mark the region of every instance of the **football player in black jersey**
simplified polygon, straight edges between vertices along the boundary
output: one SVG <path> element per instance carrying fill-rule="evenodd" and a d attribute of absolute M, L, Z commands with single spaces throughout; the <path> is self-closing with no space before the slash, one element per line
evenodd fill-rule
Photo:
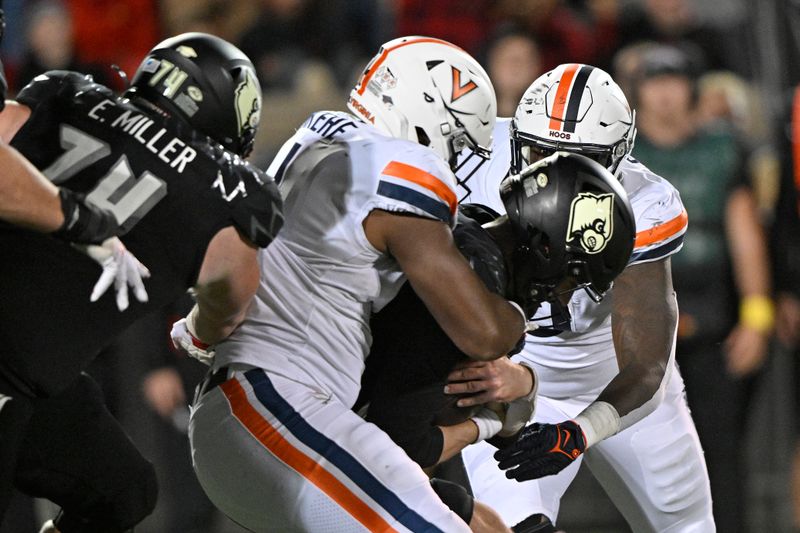
<path fill-rule="evenodd" d="M 634 217 L 625 192 L 610 172 L 584 156 L 560 152 L 503 181 L 501 195 L 508 214 L 502 217 L 482 206 L 463 204 L 459 206 L 459 222 L 453 233 L 456 245 L 491 292 L 502 294 L 523 306 L 530 317 L 543 300 L 564 305 L 573 291 L 584 287 L 603 294 L 629 261 L 635 236 Z M 468 486 L 467 474 L 458 475 L 463 466 L 457 455 L 466 445 L 496 434 L 489 442 L 500 447 L 513 443 L 532 415 L 537 385 L 533 368 L 504 358 L 472 363 L 441 330 L 409 284 L 405 284 L 396 297 L 371 319 L 373 342 L 362 379 L 362 390 L 354 408 L 362 411 L 366 419 L 382 428 L 419 465 L 428 469 L 456 457 L 440 475 Z M 612 195 L 614 232 L 602 253 L 591 253 L 579 244 L 580 236 L 567 234 L 574 206 L 583 196 Z M 437 478 L 431 482 L 439 497 L 475 530 L 501 530 L 486 520 L 492 518 L 483 506 L 473 508 L 473 500 L 465 489 Z M 476 407 L 487 402 L 503 402 L 504 417 L 476 411 Z M 462 382 L 466 393 L 455 397 L 444 393 L 448 381 Z"/>
<path fill-rule="evenodd" d="M 121 313 L 112 294 L 107 294 L 91 303 L 88 297 L 99 273 L 98 264 L 61 238 L 0 221 L 0 386 L 0 519 L 12 484 L 32 495 L 47 497 L 61 505 L 64 512 L 55 526 L 61 531 L 125 531 L 153 510 L 155 490 L 152 467 L 137 453 L 114 420 L 105 411 L 95 385 L 80 372 L 119 332 L 153 309 L 164 307 L 193 286 L 204 321 L 190 324 L 187 333 L 213 342 L 228 335 L 238 324 L 258 284 L 257 248 L 269 245 L 282 224 L 280 196 L 271 178 L 243 160 L 251 151 L 260 116 L 261 96 L 253 65 L 243 53 L 225 40 L 194 32 L 168 39 L 151 50 L 137 71 L 127 92 L 121 97 L 77 72 L 52 71 L 36 77 L 0 115 L 0 133 L 52 182 L 84 204 L 112 213 L 118 228 L 114 230 L 130 252 L 150 268 L 147 302 L 134 301 Z"/>

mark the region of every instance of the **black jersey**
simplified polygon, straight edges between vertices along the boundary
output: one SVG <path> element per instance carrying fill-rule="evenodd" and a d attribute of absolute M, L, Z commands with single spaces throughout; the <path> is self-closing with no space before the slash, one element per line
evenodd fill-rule
<path fill-rule="evenodd" d="M 7 225 L 0 225 L 0 370 L 12 372 L 36 392 L 51 394 L 124 328 L 139 317 L 176 299 L 195 283 L 210 239 L 226 226 L 234 226 L 251 241 L 263 247 L 269 244 L 282 223 L 280 196 L 271 178 L 180 121 L 160 114 L 157 109 L 116 96 L 112 91 L 79 73 L 57 71 L 40 76 L 21 91 L 16 100 L 32 109 L 32 114 L 11 143 L 57 185 L 87 194 L 88 200 L 113 212 L 121 226 L 123 243 L 153 274 L 145 283 L 150 301 L 142 304 L 134 300 L 125 312 L 117 311 L 112 290 L 94 304 L 87 299 L 100 272 L 99 265 L 67 244 L 51 237 Z"/>
<path fill-rule="evenodd" d="M 369 403 L 365 418 L 383 429 L 411 458 L 424 467 L 432 466 L 440 458 L 443 443 L 442 436 L 436 425 L 450 425 L 463 421 L 474 413 L 474 408 L 459 408 L 455 406 L 456 397 L 443 394 L 447 376 L 456 363 L 467 358 L 440 327 L 410 285 L 406 283 L 395 298 L 371 319 L 373 341 L 362 379 L 362 389 L 355 409 Z M 464 215 L 465 210 L 475 219 L 496 216 L 476 207 L 459 206 L 458 224 L 454 231 L 454 239 L 459 249 L 488 288 L 495 293 L 503 294 L 507 284 L 505 264 L 501 250 L 492 238 L 475 220 Z"/>

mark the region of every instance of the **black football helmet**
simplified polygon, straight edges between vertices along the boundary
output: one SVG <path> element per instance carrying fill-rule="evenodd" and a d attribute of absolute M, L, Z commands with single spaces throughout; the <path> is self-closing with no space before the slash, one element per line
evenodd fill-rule
<path fill-rule="evenodd" d="M 574 153 L 556 152 L 504 180 L 501 185 L 501 195 L 516 241 L 512 262 L 513 278 L 511 285 L 512 298 L 529 310 L 534 310 L 543 301 L 555 302 L 559 285 L 571 278 L 575 283 L 568 288 L 582 288 L 598 303 L 611 286 L 612 282 L 625 268 L 632 253 L 635 237 L 635 220 L 627 195 L 622 186 L 606 168 L 585 156 Z"/>
<path fill-rule="evenodd" d="M 126 95 L 130 98 L 142 98 L 167 113 L 182 119 L 194 128 L 244 158 L 251 152 L 258 127 L 262 103 L 261 90 L 254 67 L 248 57 L 234 45 L 218 37 L 202 33 L 184 33 L 161 42 L 150 51 L 136 71 Z"/>

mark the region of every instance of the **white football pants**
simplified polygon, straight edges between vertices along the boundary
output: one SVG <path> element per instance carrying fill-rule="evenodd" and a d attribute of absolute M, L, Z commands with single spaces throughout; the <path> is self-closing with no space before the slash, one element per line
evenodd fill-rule
<path fill-rule="evenodd" d="M 702 450 L 683 392 L 683 380 L 674 369 L 663 402 L 648 416 L 621 432 L 592 446 L 584 455 L 557 475 L 523 482 L 507 479 L 492 456 L 496 449 L 485 443 L 469 446 L 462 454 L 475 498 L 492 507 L 500 513 L 507 525 L 512 526 L 533 514 L 542 513 L 555 523 L 561 498 L 573 480 L 583 459 L 635 533 L 655 532 L 710 533 L 715 532 L 708 477 Z M 558 423 L 575 417 L 589 404 L 585 401 L 563 400 L 538 397 L 534 421 L 544 423 Z"/>
<path fill-rule="evenodd" d="M 201 484 L 213 503 L 233 520 L 252 531 L 301 532 L 469 532 L 468 526 L 441 502 L 421 469 L 375 425 L 366 422 L 329 395 L 306 385 L 268 374 L 259 368 L 243 372 L 231 372 L 227 381 L 203 395 L 193 408 L 189 427 L 194 467 Z"/>

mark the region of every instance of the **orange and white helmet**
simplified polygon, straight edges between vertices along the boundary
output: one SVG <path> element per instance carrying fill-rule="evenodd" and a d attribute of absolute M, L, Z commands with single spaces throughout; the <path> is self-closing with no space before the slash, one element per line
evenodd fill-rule
<path fill-rule="evenodd" d="M 623 92 L 607 72 L 593 66 L 581 64 L 563 64 L 537 78 L 525 92 L 518 106 L 511 126 L 512 164 L 517 172 L 532 162 L 556 151 L 575 152 L 594 159 L 614 173 L 622 159 L 632 150 L 636 133 L 635 114 L 631 109 Z"/>
<path fill-rule="evenodd" d="M 494 89 L 488 76 L 478 62 L 462 49 L 446 41 L 434 38 L 413 36 L 395 39 L 384 44 L 368 65 L 350 95 L 348 102 L 349 109 L 362 120 L 373 125 L 392 137 L 406 139 L 428 146 L 436 151 L 454 168 L 457 156 L 466 146 L 485 158 L 491 153 L 492 135 L 496 118 L 496 99 Z"/>

